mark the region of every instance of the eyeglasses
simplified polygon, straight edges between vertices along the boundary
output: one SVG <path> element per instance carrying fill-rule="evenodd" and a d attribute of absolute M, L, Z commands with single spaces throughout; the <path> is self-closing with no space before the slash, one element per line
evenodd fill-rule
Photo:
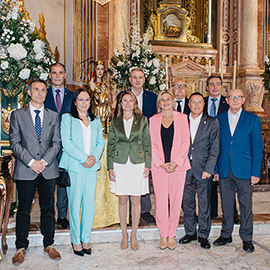
<path fill-rule="evenodd" d="M 235 100 L 233 99 L 239 100 L 243 98 L 243 96 L 239 95 L 234 95 L 226 97 L 231 100 Z"/>
<path fill-rule="evenodd" d="M 182 88 L 182 89 L 187 87 L 187 85 L 185 84 L 174 84 L 173 87 L 178 88 Z"/>
<path fill-rule="evenodd" d="M 90 99 L 77 98 L 78 103 L 79 102 L 81 102 L 85 101 L 86 102 L 90 102 Z"/>

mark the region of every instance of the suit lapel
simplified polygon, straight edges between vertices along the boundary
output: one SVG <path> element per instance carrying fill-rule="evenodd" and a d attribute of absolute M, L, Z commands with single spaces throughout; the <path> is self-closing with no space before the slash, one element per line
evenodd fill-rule
<path fill-rule="evenodd" d="M 44 107 L 44 112 L 42 126 L 40 138 L 43 138 L 43 135 L 44 137 L 46 130 L 48 133 L 48 129 L 51 123 L 51 121 L 49 113 L 47 109 L 45 108 Z"/>
<path fill-rule="evenodd" d="M 53 95 L 52 87 L 50 87 L 48 91 L 47 97 L 48 101 L 47 103 L 51 105 L 50 106 L 52 110 L 57 112 L 57 110 L 55 102 Z"/>
<path fill-rule="evenodd" d="M 33 132 L 35 137 L 38 138 L 36 133 L 35 128 L 32 117 L 29 105 L 26 107 L 25 108 L 25 118 L 29 126 L 29 129 Z"/>
<path fill-rule="evenodd" d="M 239 131 L 243 130 L 245 122 L 246 122 L 245 119 L 246 115 L 244 110 L 242 108 L 242 111 L 237 124 L 235 129 L 234 134 L 232 137 L 234 137 L 238 135 Z M 230 131 L 230 126 L 229 129 Z"/>
<path fill-rule="evenodd" d="M 66 97 L 67 95 L 66 88 L 64 88 L 64 95 L 63 102 L 61 108 L 60 114 L 61 114 L 64 108 L 68 105 L 67 102 L 68 102 Z"/>
<path fill-rule="evenodd" d="M 203 128 L 203 126 L 207 124 L 207 120 L 205 115 L 203 114 L 200 121 L 197 131 L 195 135 L 194 140 L 192 144 L 193 146 L 196 142 L 197 138 L 199 138 L 201 135 Z"/>

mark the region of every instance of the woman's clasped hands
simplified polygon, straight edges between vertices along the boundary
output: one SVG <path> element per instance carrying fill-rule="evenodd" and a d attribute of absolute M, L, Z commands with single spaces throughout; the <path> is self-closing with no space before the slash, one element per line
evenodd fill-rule
<path fill-rule="evenodd" d="M 93 167 L 96 162 L 96 160 L 94 156 L 88 156 L 85 162 L 86 163 L 81 164 L 84 166 L 82 167 L 89 168 Z"/>
<path fill-rule="evenodd" d="M 165 163 L 161 165 L 160 164 L 161 168 L 163 168 L 167 173 L 171 173 L 174 172 L 177 166 L 178 166 L 175 162 L 171 162 L 169 163 Z"/>

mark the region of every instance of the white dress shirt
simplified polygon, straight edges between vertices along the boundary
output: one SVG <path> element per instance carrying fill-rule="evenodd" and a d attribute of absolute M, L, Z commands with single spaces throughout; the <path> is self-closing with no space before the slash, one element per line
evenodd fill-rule
<path fill-rule="evenodd" d="M 84 121 L 80 121 L 82 129 L 83 138 L 84 146 L 84 152 L 88 155 L 90 154 L 91 144 L 91 133 L 90 122 L 88 126 L 85 126 L 83 122 Z"/>
<path fill-rule="evenodd" d="M 42 127 L 44 115 L 44 107 L 43 105 L 40 109 L 36 109 L 36 108 L 32 106 L 31 102 L 30 100 L 29 107 L 30 111 L 34 127 L 35 127 L 35 122 L 36 112 L 35 114 L 34 110 L 38 110 L 40 111 L 39 116 L 41 120 L 41 127 Z M 31 167 L 35 160 L 36 159 L 32 159 L 28 164 L 29 167 Z M 42 159 L 46 164 L 47 162 Z"/>
<path fill-rule="evenodd" d="M 143 88 L 141 91 L 139 95 L 137 96 L 135 92 L 131 89 L 132 93 L 136 96 L 138 102 L 138 106 L 141 111 L 142 111 L 143 107 Z"/>
<path fill-rule="evenodd" d="M 233 114 L 229 109 L 228 111 L 228 115 L 229 125 L 231 133 L 231 135 L 232 137 L 234 133 L 240 117 L 242 111 L 242 107 L 236 114 Z"/>
<path fill-rule="evenodd" d="M 193 144 L 194 140 L 194 139 L 196 135 L 200 121 L 201 121 L 201 116 L 202 118 L 203 113 L 202 113 L 197 117 L 195 119 L 191 116 L 191 112 L 189 116 L 190 124 L 190 131 L 191 141 Z"/>
<path fill-rule="evenodd" d="M 175 99 L 175 104 L 176 102 L 175 107 L 176 112 L 177 110 L 178 105 L 177 101 L 183 101 L 181 102 L 180 102 L 181 110 L 182 114 L 184 112 L 185 104 L 185 98 L 184 98 L 180 100 Z"/>
<path fill-rule="evenodd" d="M 211 107 L 213 103 L 213 102 L 214 101 L 210 100 L 214 98 L 209 96 L 208 99 L 208 105 L 207 109 L 208 115 L 210 115 Z M 216 102 L 215 100 L 216 110 L 216 115 L 217 115 L 220 102 L 221 96 L 220 94 L 217 98 Z"/>

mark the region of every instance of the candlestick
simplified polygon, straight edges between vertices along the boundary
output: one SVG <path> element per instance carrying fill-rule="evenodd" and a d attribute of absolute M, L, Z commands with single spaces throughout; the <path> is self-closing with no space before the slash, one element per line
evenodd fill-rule
<path fill-rule="evenodd" d="M 208 75 L 210 78 L 211 74 L 211 59 L 209 59 L 208 62 Z"/>
<path fill-rule="evenodd" d="M 235 89 L 236 87 L 236 74 L 237 62 L 238 61 L 234 60 L 233 73 L 233 80 L 232 89 Z"/>
<path fill-rule="evenodd" d="M 167 91 L 169 87 L 168 72 L 168 60 L 166 56 L 165 58 L 165 64 L 166 78 L 166 85 Z"/>

